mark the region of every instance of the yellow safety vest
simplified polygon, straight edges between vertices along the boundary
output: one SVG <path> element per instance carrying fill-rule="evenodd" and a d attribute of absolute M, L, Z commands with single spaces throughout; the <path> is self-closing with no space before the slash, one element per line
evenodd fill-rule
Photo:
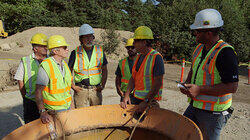
<path fill-rule="evenodd" d="M 88 56 L 85 50 L 82 46 L 78 46 L 76 49 L 76 57 L 73 69 L 75 74 L 74 77 L 75 83 L 79 83 L 80 82 L 84 79 L 89 79 L 90 85 L 96 85 L 100 84 L 102 76 L 101 74 L 102 70 L 103 58 L 103 52 L 102 47 L 98 46 L 93 46 L 93 51 L 90 62 Z"/>
<path fill-rule="evenodd" d="M 24 57 L 21 59 L 23 63 L 24 67 L 24 84 L 26 92 L 25 97 L 31 100 L 35 101 L 35 93 L 36 83 L 37 75 L 39 67 L 39 63 L 32 57 L 32 53 L 31 55 Z"/>
<path fill-rule="evenodd" d="M 45 108 L 53 110 L 57 110 L 66 109 L 70 108 L 72 98 L 70 92 L 71 87 L 71 83 L 73 79 L 69 68 L 65 61 L 62 61 L 65 72 L 65 76 L 63 77 L 55 61 L 50 57 L 49 57 L 42 62 L 41 65 L 43 67 L 47 74 L 50 80 L 49 83 L 44 89 L 42 93 L 43 95 L 43 99 Z"/>
<path fill-rule="evenodd" d="M 224 48 L 228 47 L 234 49 L 233 47 L 221 40 L 219 40 L 217 44 L 208 52 L 205 58 L 201 63 L 199 67 L 199 64 L 201 60 L 202 50 L 205 49 L 203 44 L 199 44 L 196 48 L 193 54 L 192 68 L 193 72 L 192 76 L 191 83 L 199 86 L 204 85 L 213 85 L 221 83 L 221 78 L 218 71 L 216 67 L 216 59 L 220 51 Z M 227 109 L 231 106 L 232 102 L 232 95 L 231 93 L 227 93 L 222 95 L 217 96 L 207 95 L 205 93 L 201 93 L 201 94 L 194 98 L 192 99 L 194 100 L 192 105 L 197 108 L 212 111 L 223 111 Z M 189 103 L 191 99 L 189 97 Z M 195 79 L 195 75 L 197 75 L 196 77 Z"/>

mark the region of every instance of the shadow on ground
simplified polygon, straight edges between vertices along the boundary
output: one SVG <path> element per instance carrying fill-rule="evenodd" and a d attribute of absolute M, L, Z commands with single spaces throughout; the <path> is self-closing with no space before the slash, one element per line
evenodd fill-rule
<path fill-rule="evenodd" d="M 23 121 L 23 107 L 21 103 L 21 105 L 15 106 L 11 108 L 0 108 L 1 112 L 0 110 L 0 139 L 1 139 L 5 136 L 21 126 L 22 126 L 22 124 L 19 117 L 17 116 L 20 116 Z"/>

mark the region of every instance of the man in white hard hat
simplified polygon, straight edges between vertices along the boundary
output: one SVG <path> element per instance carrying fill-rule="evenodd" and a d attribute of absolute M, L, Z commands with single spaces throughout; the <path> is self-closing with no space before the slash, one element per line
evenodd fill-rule
<path fill-rule="evenodd" d="M 38 70 L 40 64 L 47 56 L 47 37 L 46 35 L 41 33 L 36 33 L 32 38 L 30 42 L 32 46 L 33 53 L 30 55 L 22 58 L 14 78 L 18 81 L 19 89 L 23 98 L 23 114 L 25 123 L 28 123 L 39 118 L 40 117 L 39 112 L 36 105 L 35 94 L 35 89 L 37 76 Z"/>
<path fill-rule="evenodd" d="M 233 111 L 232 104 L 232 94 L 235 93 L 238 87 L 238 65 L 237 56 L 232 46 L 220 39 L 219 34 L 223 25 L 223 21 L 221 15 L 217 10 L 213 9 L 206 9 L 197 13 L 195 18 L 195 22 L 190 27 L 196 37 L 196 41 L 198 44 L 193 54 L 192 58 L 192 66 L 185 82 L 185 87 L 180 88 L 181 92 L 189 97 L 188 100 L 190 104 L 184 113 L 184 115 L 194 121 L 198 125 L 202 132 L 205 139 L 214 140 L 218 140 L 220 137 L 220 133 L 223 127 L 225 126 Z"/>
<path fill-rule="evenodd" d="M 84 24 L 80 27 L 79 32 L 79 40 L 81 44 L 80 46 L 76 47 L 76 49 L 71 52 L 70 58 L 68 64 L 71 70 L 74 74 L 74 79 L 75 85 L 72 85 L 72 87 L 75 92 L 74 91 L 75 106 L 76 108 L 96 105 L 101 105 L 102 103 L 102 90 L 104 89 L 107 79 L 107 63 L 108 63 L 102 47 L 97 45 L 94 45 L 93 42 L 95 38 L 93 29 L 90 25 L 86 24 Z"/>

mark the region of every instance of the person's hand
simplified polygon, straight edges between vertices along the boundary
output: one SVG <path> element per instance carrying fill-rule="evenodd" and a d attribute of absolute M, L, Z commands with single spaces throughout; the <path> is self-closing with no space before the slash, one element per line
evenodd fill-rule
<path fill-rule="evenodd" d="M 181 92 L 182 93 L 186 95 L 190 94 L 189 90 L 188 90 L 184 88 L 179 87 L 181 88 L 179 88 Z"/>
<path fill-rule="evenodd" d="M 131 104 L 130 97 L 129 96 L 125 96 L 123 99 L 123 100 L 120 104 L 120 105 L 123 109 L 127 108 L 127 104 Z"/>
<path fill-rule="evenodd" d="M 77 93 L 78 93 L 83 90 L 80 86 L 75 86 L 73 90 Z"/>
<path fill-rule="evenodd" d="M 123 99 L 125 94 L 125 93 L 121 91 L 120 92 L 119 96 L 120 95 Z"/>
<path fill-rule="evenodd" d="M 100 92 L 104 89 L 102 85 L 100 85 L 96 87 L 96 91 L 99 92 Z"/>
<path fill-rule="evenodd" d="M 47 112 L 47 111 L 43 112 L 42 112 L 40 116 L 42 123 L 44 123 L 45 124 L 53 121 L 53 119 Z"/>
<path fill-rule="evenodd" d="M 200 87 L 198 85 L 192 84 L 185 84 L 185 85 L 188 89 L 189 93 L 190 91 L 190 96 L 193 98 L 198 96 L 200 93 Z"/>
<path fill-rule="evenodd" d="M 74 103 L 71 102 L 71 105 L 70 110 L 76 109 L 75 108 L 75 107 Z"/>
<path fill-rule="evenodd" d="M 136 112 L 143 113 L 146 109 L 148 106 L 147 102 L 144 101 L 140 103 L 137 107 L 137 108 Z"/>

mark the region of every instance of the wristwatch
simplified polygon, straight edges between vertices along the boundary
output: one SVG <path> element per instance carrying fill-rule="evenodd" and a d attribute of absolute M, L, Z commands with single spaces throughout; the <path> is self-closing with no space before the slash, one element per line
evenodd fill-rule
<path fill-rule="evenodd" d="M 39 111 L 39 115 L 40 114 L 44 112 L 46 112 L 46 109 L 40 109 Z"/>

